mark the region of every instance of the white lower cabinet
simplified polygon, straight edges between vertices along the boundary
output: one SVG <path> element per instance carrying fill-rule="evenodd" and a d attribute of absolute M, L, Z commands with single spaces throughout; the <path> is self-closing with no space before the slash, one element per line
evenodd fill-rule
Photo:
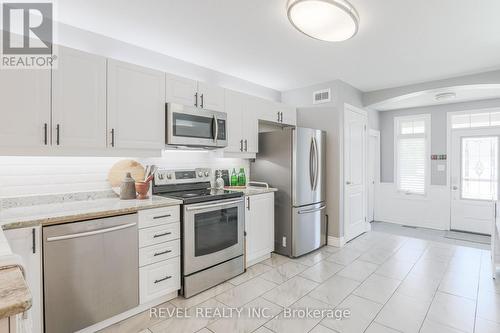
<path fill-rule="evenodd" d="M 180 257 L 180 206 L 139 211 L 139 285 L 140 303 L 143 304 L 180 289 L 181 280 Z"/>
<path fill-rule="evenodd" d="M 42 333 L 43 324 L 42 301 L 43 297 L 42 290 L 42 262 L 41 227 L 32 227 L 28 228 L 22 228 L 3 231 L 9 243 L 12 252 L 21 256 L 25 266 L 25 277 L 32 296 L 32 307 L 27 311 L 31 321 L 33 333 Z M 13 319 L 17 317 L 11 317 L 11 327 Z"/>
<path fill-rule="evenodd" d="M 246 267 L 250 266 L 269 257 L 269 254 L 274 251 L 274 194 L 273 192 L 267 193 L 249 196 L 244 197 L 246 205 L 245 214 L 246 248 Z"/>

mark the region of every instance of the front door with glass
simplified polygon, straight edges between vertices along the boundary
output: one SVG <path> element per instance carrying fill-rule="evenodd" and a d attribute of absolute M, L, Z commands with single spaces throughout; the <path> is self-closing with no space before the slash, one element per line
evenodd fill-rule
<path fill-rule="evenodd" d="M 486 128 L 484 129 L 474 129 L 456 130 L 452 132 L 450 169 L 451 173 L 451 229 L 491 235 L 491 228 L 495 214 L 495 203 L 498 198 L 498 187 L 500 132 L 499 128 Z"/>

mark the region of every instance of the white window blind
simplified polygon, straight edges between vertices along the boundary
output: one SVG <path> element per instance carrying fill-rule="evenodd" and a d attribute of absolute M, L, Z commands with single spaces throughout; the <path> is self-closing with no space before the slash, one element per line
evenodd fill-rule
<path fill-rule="evenodd" d="M 470 128 L 491 127 L 500 126 L 500 111 L 497 110 L 490 112 L 464 113 L 452 115 L 451 120 L 452 129 L 466 129 Z"/>
<path fill-rule="evenodd" d="M 430 115 L 418 115 L 420 116 L 402 117 L 395 118 L 395 163 L 396 179 L 398 190 L 410 194 L 425 194 L 428 174 L 428 151 L 430 124 Z"/>

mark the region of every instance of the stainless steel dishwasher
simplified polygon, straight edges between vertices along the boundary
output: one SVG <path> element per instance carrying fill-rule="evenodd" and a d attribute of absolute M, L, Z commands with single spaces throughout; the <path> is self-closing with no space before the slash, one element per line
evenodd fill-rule
<path fill-rule="evenodd" d="M 131 214 L 114 217 L 43 227 L 44 300 L 45 332 L 56 333 L 74 332 L 104 320 L 139 305 L 139 280 L 137 214 Z"/>

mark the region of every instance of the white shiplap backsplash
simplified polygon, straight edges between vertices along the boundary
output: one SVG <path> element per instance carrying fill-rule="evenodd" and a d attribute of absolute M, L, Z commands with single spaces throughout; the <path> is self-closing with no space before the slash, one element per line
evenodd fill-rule
<path fill-rule="evenodd" d="M 0 157 L 0 198 L 34 195 L 68 193 L 90 191 L 98 191 L 111 189 L 106 179 L 108 172 L 114 163 L 124 158 L 110 157 Z M 164 151 L 161 158 L 142 158 L 136 159 L 144 165 L 149 164 L 155 164 L 161 168 L 176 169 L 189 169 L 199 167 L 230 169 L 244 167 L 248 176 L 249 164 L 248 160 L 229 158 L 220 158 L 218 153 L 209 151 Z"/>

